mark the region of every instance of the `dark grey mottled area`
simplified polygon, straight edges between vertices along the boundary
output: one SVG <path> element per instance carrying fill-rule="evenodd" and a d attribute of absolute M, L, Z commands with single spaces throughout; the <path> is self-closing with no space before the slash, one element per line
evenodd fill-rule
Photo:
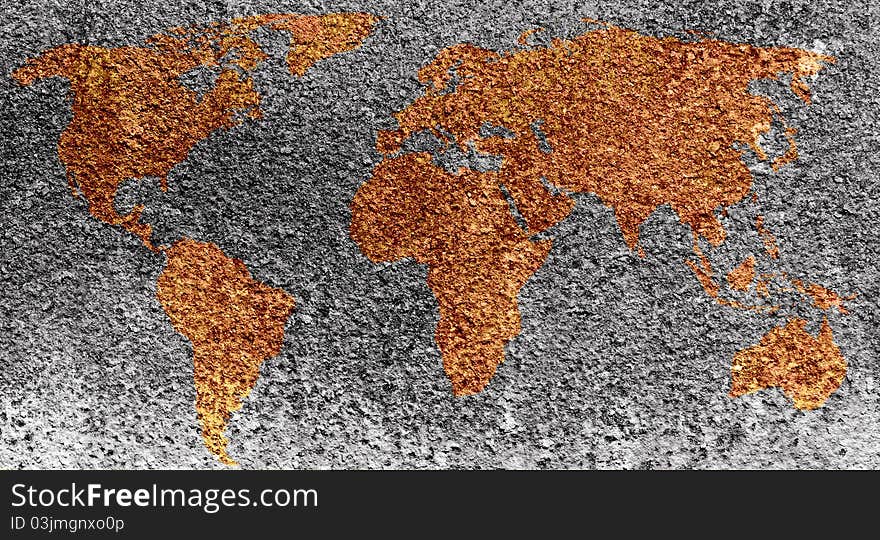
<path fill-rule="evenodd" d="M 0 31 L 0 117 L 2 168 L 0 187 L 0 467 L 220 468 L 202 444 L 196 428 L 190 344 L 175 332 L 153 295 L 163 259 L 143 249 L 135 237 L 98 222 L 70 195 L 56 151 L 57 138 L 71 117 L 64 80 L 52 79 L 23 89 L 8 77 L 14 67 L 48 47 L 72 41 L 102 45 L 136 44 L 162 28 L 267 12 L 368 11 L 388 17 L 361 49 L 320 62 L 302 79 L 289 77 L 281 61 L 284 38 L 262 36 L 277 56 L 256 74 L 266 119 L 212 135 L 171 173 L 167 194 L 150 178 L 124 187 L 120 206 L 143 202 L 163 238 L 185 235 L 216 243 L 230 255 L 242 258 L 257 278 L 291 292 L 299 306 L 289 321 L 282 355 L 265 363 L 258 384 L 230 425 L 230 454 L 251 468 L 565 468 L 880 467 L 880 340 L 878 336 L 878 111 L 880 107 L 880 9 L 867 2 L 516 2 L 495 0 L 436 2 L 92 1 L 85 8 L 62 2 L 3 3 Z M 581 32 L 580 17 L 597 18 L 654 35 L 684 36 L 684 29 L 704 30 L 729 41 L 805 47 L 836 55 L 839 61 L 815 79 L 815 104 L 807 109 L 779 85 L 757 85 L 755 90 L 783 95 L 782 106 L 798 134 L 802 158 L 775 174 L 756 166 L 755 187 L 767 225 L 780 238 L 780 268 L 857 297 L 848 316 L 832 314 L 831 323 L 850 370 L 840 390 L 819 411 L 797 411 L 777 389 L 733 400 L 727 398 L 731 357 L 781 321 L 720 307 L 710 302 L 682 261 L 690 252 L 689 231 L 664 207 L 643 225 L 644 260 L 627 250 L 611 213 L 592 196 L 581 196 L 574 214 L 551 232 L 556 241 L 549 260 L 522 291 L 523 332 L 509 344 L 507 359 L 484 394 L 454 399 L 433 340 L 437 311 L 424 268 L 412 262 L 372 265 L 348 237 L 349 201 L 380 158 L 373 148 L 376 130 L 421 92 L 414 73 L 443 47 L 464 41 L 504 50 L 526 29 L 543 25 L 559 36 Z M 721 268 L 760 248 L 749 225 L 757 209 L 744 203 L 729 212 L 730 243 L 711 255 Z"/>

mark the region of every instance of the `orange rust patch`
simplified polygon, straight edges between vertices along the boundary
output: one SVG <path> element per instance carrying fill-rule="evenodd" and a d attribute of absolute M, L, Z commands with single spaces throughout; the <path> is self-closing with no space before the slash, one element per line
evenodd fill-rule
<path fill-rule="evenodd" d="M 710 262 L 706 256 L 701 251 L 695 241 L 694 248 L 695 253 L 699 256 L 700 261 L 699 265 L 694 261 L 690 260 L 684 261 L 692 270 L 703 287 L 706 294 L 713 298 L 717 298 L 719 293 L 720 287 L 713 277 L 713 270 Z"/>
<path fill-rule="evenodd" d="M 855 294 L 845 297 L 841 297 L 835 292 L 817 284 L 810 284 L 807 288 L 807 294 L 813 298 L 815 306 L 823 310 L 828 310 L 832 308 L 837 308 L 840 313 L 847 314 L 848 312 L 843 303 L 846 300 L 851 300 L 855 298 Z"/>
<path fill-rule="evenodd" d="M 303 16 L 284 18 L 272 23 L 271 27 L 276 30 L 288 30 L 291 34 L 290 46 L 287 57 L 288 66 L 292 74 L 301 76 L 318 61 L 336 54 L 357 48 L 371 32 L 378 19 L 374 16 L 363 13 L 346 13 L 320 16 Z"/>
<path fill-rule="evenodd" d="M 741 291 L 747 291 L 755 277 L 755 264 L 756 260 L 754 256 L 750 256 L 745 260 L 736 268 L 727 274 L 726 279 L 733 289 Z"/>
<path fill-rule="evenodd" d="M 805 331 L 806 321 L 797 318 L 790 320 L 786 326 L 775 328 L 763 337 L 759 344 L 736 353 L 731 370 L 732 380 L 730 394 L 733 398 L 772 387 L 780 387 L 799 409 L 815 409 L 823 405 L 829 396 L 838 389 L 846 373 L 847 365 L 836 344 L 826 318 L 816 338 Z"/>
<path fill-rule="evenodd" d="M 472 394 L 482 390 L 494 374 L 497 366 L 504 359 L 504 344 L 520 332 L 520 317 L 517 304 L 517 294 L 527 280 L 545 261 L 550 247 L 550 241 L 531 241 L 514 220 L 494 174 L 482 174 L 466 169 L 456 176 L 433 164 L 430 154 L 413 153 L 379 163 L 373 179 L 361 188 L 352 202 L 352 211 L 357 217 L 351 224 L 351 235 L 371 261 L 394 260 L 410 257 L 429 265 L 428 284 L 439 302 L 440 318 L 436 331 L 436 339 L 443 356 L 444 367 L 451 381 L 456 395 Z"/>
<path fill-rule="evenodd" d="M 848 312 L 842 302 L 855 298 L 855 295 L 853 295 L 843 298 L 835 292 L 820 285 L 813 283 L 806 285 L 800 280 L 795 279 L 791 281 L 800 293 L 809 296 L 813 301 L 814 306 L 826 311 L 832 308 L 837 308 L 840 313 L 847 314 Z"/>
<path fill-rule="evenodd" d="M 318 60 L 356 47 L 378 19 L 368 14 L 354 13 L 322 16 L 305 16 L 281 14 L 254 16 L 198 28 L 175 28 L 147 39 L 148 47 L 105 48 L 73 44 L 62 45 L 44 52 L 12 73 L 19 83 L 27 85 L 37 79 L 59 76 L 69 79 L 73 96 L 73 118 L 61 136 L 58 145 L 59 157 L 66 167 L 69 184 L 76 197 L 78 189 L 88 202 L 90 214 L 103 222 L 120 226 L 136 235 L 151 249 L 156 250 L 151 241 L 151 225 L 139 221 L 144 207 L 139 205 L 126 215 L 120 215 L 113 206 L 119 184 L 129 179 L 151 176 L 161 177 L 163 189 L 167 188 L 165 178 L 173 167 L 184 160 L 193 146 L 217 129 L 240 125 L 244 116 L 260 118 L 260 98 L 249 76 L 240 74 L 238 70 L 252 70 L 268 57 L 248 35 L 257 28 L 269 24 L 275 29 L 291 31 L 293 45 L 289 59 L 290 71 L 300 75 Z M 214 87 L 202 97 L 182 85 L 179 76 L 199 66 L 212 66 L 221 68 Z"/>
<path fill-rule="evenodd" d="M 775 236 L 768 230 L 764 226 L 764 217 L 758 214 L 755 221 L 756 229 L 763 242 L 765 248 L 765 252 L 772 258 L 776 260 L 779 256 L 779 251 Z"/>
<path fill-rule="evenodd" d="M 536 33 L 541 32 L 545 30 L 544 28 L 532 28 L 521 33 L 517 39 L 517 43 L 523 46 L 528 46 L 528 38 Z"/>
<path fill-rule="evenodd" d="M 766 159 L 758 139 L 771 128 L 772 114 L 778 111 L 768 99 L 748 92 L 749 81 L 762 78 L 777 79 L 783 73 L 792 73 L 792 90 L 806 102 L 810 98 L 803 78 L 817 73 L 834 58 L 790 47 L 764 48 L 706 39 L 689 44 L 673 38 L 657 39 L 608 25 L 570 40 L 554 39 L 551 46 L 501 53 L 466 44 L 449 47 L 419 71 L 419 79 L 428 86 L 424 95 L 395 115 L 400 129 L 378 133 L 376 149 L 387 156 L 352 201 L 351 236 L 373 262 L 411 257 L 430 266 L 429 283 L 440 303 L 441 319 L 436 335 L 455 394 L 468 394 L 482 389 L 503 357 L 503 344 L 519 332 L 518 290 L 546 258 L 549 241 L 534 242 L 529 238 L 566 218 L 575 203 L 568 193 L 594 193 L 613 210 L 628 247 L 637 248 L 640 224 L 661 205 L 669 204 L 682 222 L 715 247 L 724 241 L 726 232 L 714 213 L 744 198 L 750 191 L 751 175 L 734 143 L 745 143 Z M 402 153 L 403 142 L 421 131 L 430 131 L 448 144 L 503 157 L 499 171 L 484 173 L 468 170 L 450 175 L 432 163 L 430 155 Z M 700 262 L 687 261 L 709 295 L 718 296 L 708 259 L 699 252 Z M 498 189 L 503 183 L 527 225 L 528 233 L 517 227 Z M 514 136 L 480 136 L 486 124 L 508 129 Z M 562 189 L 554 195 L 544 184 Z"/>
<path fill-rule="evenodd" d="M 784 134 L 789 145 L 787 151 L 782 155 L 773 160 L 772 165 L 773 170 L 776 171 L 786 164 L 798 159 L 798 153 L 794 136 L 797 132 L 796 128 L 786 127 Z"/>
<path fill-rule="evenodd" d="M 769 273 L 762 273 L 756 282 L 755 286 L 756 290 L 762 297 L 766 298 L 770 296 L 769 285 L 771 281 L 775 276 L 775 274 Z"/>
<path fill-rule="evenodd" d="M 262 362 L 278 354 L 283 342 L 285 324 L 294 307 L 294 299 L 281 290 L 273 288 L 254 280 L 242 261 L 227 257 L 216 245 L 183 238 L 166 250 L 167 264 L 157 281 L 157 297 L 176 330 L 193 342 L 196 409 L 206 447 L 226 464 L 235 464 L 226 451 L 228 440 L 224 433 L 231 413 L 241 408 L 242 401 L 255 385 Z"/>

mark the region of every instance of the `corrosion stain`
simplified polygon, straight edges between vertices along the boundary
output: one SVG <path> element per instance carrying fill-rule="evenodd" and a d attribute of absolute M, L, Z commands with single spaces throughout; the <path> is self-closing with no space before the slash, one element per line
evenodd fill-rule
<path fill-rule="evenodd" d="M 365 13 L 342 13 L 319 16 L 303 16 L 282 18 L 273 22 L 271 27 L 276 30 L 285 30 L 291 33 L 290 46 L 287 56 L 288 67 L 293 74 L 301 76 L 317 61 L 339 53 L 357 48 L 370 33 L 379 18 Z"/>
<path fill-rule="evenodd" d="M 857 297 L 853 294 L 842 298 L 839 294 L 820 285 L 812 283 L 807 288 L 807 294 L 813 298 L 814 305 L 820 309 L 825 310 L 829 310 L 835 307 L 841 314 L 847 314 L 848 312 L 844 305 L 844 300 L 851 300 Z"/>
<path fill-rule="evenodd" d="M 194 375 L 196 391 L 196 409 L 206 447 L 226 464 L 235 464 L 226 451 L 228 440 L 224 433 L 231 413 L 240 409 L 243 400 L 255 385 L 262 362 L 279 354 L 283 341 L 285 324 L 294 307 L 294 299 L 283 291 L 255 281 L 241 260 L 228 257 L 216 245 L 183 238 L 166 250 L 167 264 L 157 281 L 157 297 L 176 330 L 189 339 L 193 346 Z"/>
<path fill-rule="evenodd" d="M 758 214 L 755 221 L 756 230 L 761 238 L 766 252 L 771 258 L 776 259 L 779 257 L 779 251 L 775 236 L 768 230 L 764 226 L 764 217 Z"/>
<path fill-rule="evenodd" d="M 755 288 L 758 294 L 765 298 L 770 298 L 770 293 L 769 286 L 776 275 L 773 273 L 762 273 L 758 278 L 755 284 Z"/>
<path fill-rule="evenodd" d="M 700 260 L 699 264 L 691 259 L 684 262 L 691 268 L 707 295 L 713 298 L 718 298 L 720 288 L 718 284 L 714 279 L 712 266 L 707 256 L 701 250 L 697 244 L 696 239 L 693 248 Z"/>
<path fill-rule="evenodd" d="M 411 257 L 430 266 L 428 282 L 441 307 L 436 337 L 456 395 L 478 392 L 485 386 L 503 357 L 503 345 L 519 332 L 518 290 L 546 259 L 551 241 L 532 238 L 568 217 L 574 204 L 571 193 L 594 193 L 613 210 L 627 246 L 638 248 L 639 226 L 661 205 L 668 204 L 696 235 L 717 247 L 727 234 L 715 213 L 747 196 L 752 180 L 738 144 L 749 146 L 767 160 L 758 138 L 769 131 L 776 108 L 769 99 L 748 92 L 749 81 L 792 75 L 791 90 L 807 103 L 810 91 L 803 79 L 819 72 L 833 57 L 789 47 L 757 47 L 706 39 L 694 42 L 644 36 L 629 30 L 608 25 L 570 40 L 555 39 L 547 46 L 501 53 L 466 44 L 448 47 L 418 73 L 426 88 L 424 95 L 395 115 L 399 128 L 379 132 L 376 147 L 385 157 L 352 201 L 351 236 L 370 259 L 377 262 Z M 435 165 L 428 154 L 407 153 L 403 144 L 419 132 L 430 132 L 449 145 L 503 157 L 499 170 L 481 173 L 466 168 L 453 175 Z M 707 258 L 699 252 L 700 262 L 688 261 L 709 295 L 719 295 Z M 527 227 L 517 227 L 498 188 L 503 183 Z M 786 131 L 791 147 L 777 165 L 796 156 L 792 131 Z M 506 135 L 484 136 L 486 124 L 505 129 Z"/>
<path fill-rule="evenodd" d="M 291 53 L 287 60 L 292 73 L 299 75 L 320 59 L 355 48 L 370 32 L 377 19 L 364 13 L 311 16 L 276 14 L 241 18 L 204 27 L 170 29 L 167 33 L 152 36 L 145 47 L 104 48 L 70 43 L 45 51 L 12 74 L 19 83 L 28 85 L 37 79 L 59 76 L 69 79 L 73 96 L 73 118 L 60 137 L 57 149 L 75 197 L 79 191 L 88 203 L 91 215 L 108 224 L 118 225 L 138 236 L 148 248 L 156 250 L 151 241 L 152 226 L 140 220 L 144 207 L 138 204 L 130 213 L 121 216 L 113 205 L 119 184 L 129 179 L 150 176 L 160 177 L 165 190 L 167 173 L 186 158 L 193 146 L 217 129 L 238 126 L 245 117 L 260 118 L 260 98 L 248 73 L 268 57 L 249 34 L 263 25 L 291 33 Z M 220 69 L 214 86 L 202 97 L 182 84 L 179 76 L 201 65 Z"/>
<path fill-rule="evenodd" d="M 854 299 L 856 295 L 851 295 L 844 298 L 835 292 L 815 283 L 806 284 L 800 280 L 795 279 L 791 281 L 799 292 L 811 298 L 815 307 L 826 311 L 835 308 L 842 314 L 847 314 L 848 310 L 845 308 L 844 301 Z"/>
<path fill-rule="evenodd" d="M 806 320 L 794 318 L 783 327 L 776 327 L 763 337 L 759 344 L 736 353 L 733 360 L 730 396 L 735 397 L 773 387 L 780 387 L 799 409 L 815 409 L 823 405 L 829 396 L 838 389 L 846 373 L 847 364 L 834 341 L 831 329 L 826 318 L 823 322 L 818 336 L 814 337 L 805 330 Z"/>
<path fill-rule="evenodd" d="M 429 153 L 413 153 L 379 163 L 371 181 L 362 187 L 352 204 L 352 211 L 359 217 L 352 222 L 351 233 L 372 260 L 396 260 L 408 256 L 429 265 L 428 283 L 439 304 L 440 318 L 436 331 L 436 339 L 443 356 L 444 367 L 458 396 L 480 392 L 492 377 L 498 364 L 504 359 L 504 344 L 520 332 L 520 317 L 517 305 L 517 294 L 527 280 L 545 261 L 550 247 L 550 241 L 533 242 L 526 237 L 510 212 L 496 176 L 463 168 L 457 176 L 434 164 Z M 374 236 L 373 231 L 382 231 L 382 237 Z"/>
<path fill-rule="evenodd" d="M 734 290 L 747 291 L 755 277 L 755 266 L 756 260 L 754 256 L 751 256 L 746 259 L 738 266 L 730 272 L 726 276 L 728 282 Z"/>

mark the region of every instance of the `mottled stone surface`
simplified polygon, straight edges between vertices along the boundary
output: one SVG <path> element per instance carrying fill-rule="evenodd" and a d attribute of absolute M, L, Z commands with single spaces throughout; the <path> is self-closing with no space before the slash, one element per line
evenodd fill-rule
<path fill-rule="evenodd" d="M 191 346 L 172 326 L 154 295 L 164 258 L 142 248 L 137 238 L 91 218 L 83 202 L 72 199 L 57 152 L 58 137 L 71 118 L 65 82 L 57 78 L 22 88 L 8 75 L 42 50 L 69 42 L 106 46 L 137 44 L 163 28 L 262 13 L 366 11 L 387 17 L 360 49 L 322 61 L 301 78 L 291 79 L 284 63 L 285 35 L 257 36 L 274 57 L 254 75 L 265 119 L 208 136 L 170 173 L 165 194 L 156 178 L 123 183 L 117 207 L 145 204 L 144 219 L 155 223 L 157 243 L 187 236 L 216 244 L 229 256 L 242 259 L 256 280 L 283 289 L 297 300 L 280 355 L 263 364 L 255 389 L 229 423 L 230 453 L 245 467 L 315 468 L 478 467 L 543 468 L 880 467 L 880 343 L 878 310 L 880 121 L 880 10 L 864 2 L 673 3 L 627 2 L 600 5 L 569 2 L 252 2 L 172 3 L 144 0 L 61 7 L 43 1 L 5 8 L 0 30 L 0 79 L 3 181 L 0 185 L 0 307 L 0 466 L 44 468 L 223 467 L 202 445 L 193 411 L 195 398 Z M 838 58 L 813 83 L 813 106 L 807 107 L 781 83 L 754 83 L 755 91 L 774 96 L 797 133 L 800 158 L 775 173 L 763 165 L 752 168 L 765 226 L 777 237 L 782 269 L 845 295 L 856 293 L 845 314 L 829 312 L 829 324 L 849 370 L 839 390 L 817 411 L 797 411 L 779 389 L 729 399 L 731 358 L 783 321 L 714 304 L 682 261 L 691 251 L 691 233 L 663 206 L 639 230 L 645 259 L 628 249 L 611 212 L 592 195 L 579 196 L 573 214 L 546 233 L 555 242 L 547 261 L 521 292 L 522 333 L 506 347 L 506 359 L 484 393 L 455 399 L 434 341 L 437 304 L 425 282 L 427 269 L 412 262 L 373 265 L 348 236 L 349 202 L 381 158 L 374 148 L 377 130 L 393 128 L 390 117 L 421 93 L 414 74 L 441 49 L 462 41 L 497 50 L 510 49 L 524 30 L 541 25 L 549 30 L 531 39 L 580 34 L 585 16 L 653 35 L 685 36 L 690 28 L 733 42 L 812 49 Z M 722 220 L 730 238 L 708 256 L 718 268 L 733 268 L 762 243 L 754 230 L 755 208 L 743 203 Z M 820 321 L 806 310 L 808 332 L 817 335 Z"/>

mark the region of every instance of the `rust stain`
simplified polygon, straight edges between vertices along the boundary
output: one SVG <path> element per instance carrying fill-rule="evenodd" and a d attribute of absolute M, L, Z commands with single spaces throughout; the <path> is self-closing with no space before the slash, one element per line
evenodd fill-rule
<path fill-rule="evenodd" d="M 544 28 L 534 28 L 525 31 L 521 33 L 517 39 L 517 43 L 523 46 L 529 46 L 528 39 L 536 33 L 541 32 L 545 30 Z"/>
<path fill-rule="evenodd" d="M 755 277 L 755 266 L 756 260 L 754 256 L 750 256 L 745 260 L 736 268 L 727 274 L 726 279 L 733 289 L 741 291 L 747 291 Z"/>
<path fill-rule="evenodd" d="M 798 153 L 794 136 L 797 132 L 796 128 L 786 127 L 784 134 L 789 145 L 787 151 L 782 155 L 774 159 L 771 166 L 774 171 L 778 171 L 784 165 L 796 160 L 798 157 Z"/>
<path fill-rule="evenodd" d="M 772 273 L 762 273 L 758 278 L 755 285 L 756 290 L 762 297 L 767 298 L 770 296 L 769 286 L 772 280 L 776 275 Z"/>
<path fill-rule="evenodd" d="M 260 118 L 260 100 L 248 73 L 268 57 L 248 34 L 264 25 L 291 33 L 290 72 L 299 75 L 320 59 L 355 48 L 370 32 L 378 18 L 361 13 L 314 16 L 279 14 L 254 16 L 195 28 L 174 28 L 148 38 L 146 47 L 103 48 L 69 43 L 46 51 L 12 73 L 18 83 L 28 85 L 38 79 L 59 76 L 69 79 L 73 96 L 73 117 L 58 142 L 59 159 L 65 164 L 69 184 L 75 197 L 80 192 L 88 203 L 90 213 L 102 222 L 119 226 L 138 236 L 149 249 L 158 250 L 151 242 L 152 226 L 141 221 L 143 206 L 139 205 L 126 215 L 120 215 L 113 205 L 119 184 L 129 179 L 150 176 L 162 178 L 162 189 L 167 189 L 166 177 L 172 168 L 186 158 L 192 147 L 215 130 L 240 125 L 245 117 Z M 182 85 L 179 76 L 201 65 L 220 68 L 214 87 L 202 97 Z"/>
<path fill-rule="evenodd" d="M 150 176 L 160 177 L 162 190 L 167 190 L 167 173 L 187 156 L 192 147 L 215 130 L 239 125 L 245 117 L 261 118 L 260 98 L 248 73 L 269 57 L 249 35 L 263 26 L 291 33 L 288 66 L 292 74 L 301 75 L 318 60 L 356 48 L 380 19 L 362 12 L 321 16 L 285 14 L 261 15 L 190 28 L 178 27 L 148 38 L 146 47 L 107 48 L 70 44 L 47 50 L 12 73 L 19 84 L 28 85 L 39 79 L 58 76 L 68 78 L 73 96 L 73 118 L 61 136 L 57 147 L 74 197 L 84 196 L 94 217 L 106 223 L 119 226 L 138 236 L 149 249 L 167 254 L 167 264 L 157 283 L 157 296 L 176 329 L 193 342 L 197 413 L 206 447 L 226 464 L 235 464 L 226 451 L 225 424 L 254 386 L 262 361 L 278 354 L 283 340 L 284 325 L 295 303 L 288 294 L 255 281 L 240 260 L 227 258 L 217 246 L 185 239 L 168 246 L 153 246 L 151 225 L 141 222 L 142 204 L 124 216 L 115 211 L 114 202 L 119 185 L 128 179 Z M 214 86 L 201 97 L 181 84 L 180 76 L 201 65 L 219 70 Z"/>
<path fill-rule="evenodd" d="M 706 294 L 713 298 L 718 298 L 720 288 L 718 283 L 714 280 L 712 267 L 708 258 L 699 247 L 697 243 L 696 233 L 695 235 L 693 249 L 699 258 L 700 262 L 698 265 L 695 261 L 690 260 L 684 261 L 692 270 L 700 283 L 703 287 Z"/>
<path fill-rule="evenodd" d="M 844 297 L 842 297 L 835 292 L 820 285 L 816 284 L 810 284 L 807 288 L 807 294 L 813 298 L 815 307 L 826 311 L 835 307 L 841 314 L 848 314 L 848 310 L 844 307 L 844 301 L 853 300 L 857 296 L 854 294 Z"/>
<path fill-rule="evenodd" d="M 395 115 L 399 129 L 379 132 L 376 147 L 385 157 L 352 201 L 351 236 L 370 259 L 379 262 L 411 257 L 430 266 L 428 282 L 439 302 L 441 315 L 436 338 L 456 395 L 481 391 L 503 358 L 503 345 L 519 332 L 518 290 L 546 259 L 551 241 L 531 239 L 568 216 L 574 204 L 571 193 L 594 193 L 613 210 L 627 246 L 638 250 L 639 225 L 661 205 L 669 204 L 684 224 L 715 247 L 723 242 L 727 233 L 715 214 L 750 194 L 751 175 L 734 143 L 746 144 L 767 160 L 758 138 L 769 131 L 776 108 L 769 99 L 748 92 L 751 80 L 792 75 L 791 91 L 808 103 L 809 93 L 804 78 L 819 72 L 832 57 L 785 46 L 764 48 L 709 39 L 688 43 L 672 38 L 653 38 L 610 25 L 569 40 L 554 39 L 549 46 L 500 53 L 466 44 L 449 47 L 418 72 L 426 93 Z M 481 173 L 466 169 L 451 175 L 433 163 L 430 155 L 403 152 L 403 142 L 425 130 L 451 145 L 503 157 L 500 170 Z M 708 259 L 695 249 L 701 262 L 687 261 L 709 295 L 717 298 L 718 290 Z M 528 232 L 517 226 L 498 188 L 503 183 L 526 223 Z M 479 135 L 486 123 L 512 131 L 513 137 Z M 787 132 L 791 147 L 776 166 L 796 156 L 792 132 Z M 536 135 L 537 122 L 545 140 Z M 552 152 L 541 152 L 544 142 Z"/>
<path fill-rule="evenodd" d="M 844 298 L 833 291 L 815 283 L 805 284 L 800 280 L 795 279 L 791 281 L 800 293 L 809 296 L 813 301 L 813 305 L 818 308 L 826 311 L 835 307 L 841 314 L 847 314 L 848 312 L 844 305 L 844 301 L 854 299 L 856 295 L 851 295 Z"/>
<path fill-rule="evenodd" d="M 780 387 L 799 409 L 815 409 L 823 405 L 829 396 L 838 389 L 846 373 L 847 364 L 833 340 L 831 328 L 825 318 L 817 338 L 805 331 L 806 320 L 794 318 L 783 327 L 776 327 L 763 337 L 759 344 L 736 353 L 731 370 L 732 380 L 730 394 L 733 398 L 772 387 Z"/>
<path fill-rule="evenodd" d="M 336 54 L 357 48 L 365 38 L 369 36 L 379 19 L 375 16 L 364 13 L 344 13 L 319 16 L 299 16 L 295 18 L 284 18 L 272 23 L 272 28 L 278 30 L 288 30 L 291 34 L 290 46 L 287 57 L 288 66 L 292 74 L 301 76 L 318 61 Z"/>
<path fill-rule="evenodd" d="M 521 331 L 517 295 L 524 283 L 545 262 L 551 242 L 529 240 L 513 218 L 494 174 L 482 174 L 464 168 L 457 176 L 434 164 L 429 153 L 413 153 L 379 163 L 371 181 L 363 186 L 352 203 L 352 211 L 358 218 L 352 221 L 351 234 L 371 260 L 395 260 L 410 256 L 430 267 L 427 281 L 439 304 L 440 316 L 435 337 L 443 356 L 443 363 L 456 395 L 472 394 L 482 390 L 492 377 L 498 364 L 504 359 L 504 344 Z M 383 231 L 380 237 L 374 231 Z"/>
<path fill-rule="evenodd" d="M 776 260 L 779 256 L 779 251 L 775 236 L 768 230 L 764 226 L 764 217 L 758 214 L 755 221 L 756 230 L 761 238 L 765 248 L 765 252 L 772 258 Z"/>
<path fill-rule="evenodd" d="M 167 263 L 157 282 L 157 297 L 176 330 L 189 339 L 193 346 L 194 375 L 196 391 L 196 409 L 206 447 L 226 464 L 235 464 L 226 451 L 228 440 L 224 433 L 231 413 L 241 408 L 242 401 L 254 387 L 263 361 L 279 354 L 283 341 L 285 324 L 294 307 L 294 299 L 283 291 L 255 281 L 241 260 L 229 258 L 216 245 L 185 238 L 174 243 L 170 249 L 166 249 Z"/>

